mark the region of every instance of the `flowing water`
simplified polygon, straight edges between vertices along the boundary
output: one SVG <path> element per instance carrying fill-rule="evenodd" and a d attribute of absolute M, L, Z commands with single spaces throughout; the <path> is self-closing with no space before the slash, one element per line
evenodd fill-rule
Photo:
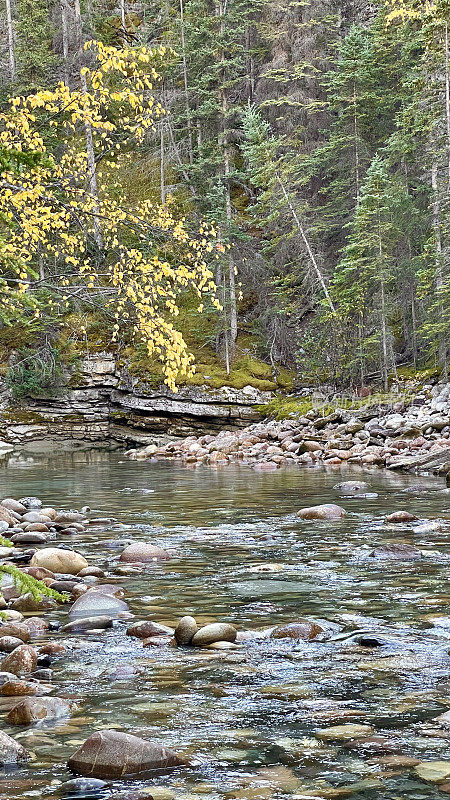
<path fill-rule="evenodd" d="M 450 525 L 449 498 L 440 479 L 403 476 L 383 471 L 359 472 L 292 467 L 265 474 L 240 466 L 187 468 L 166 462 L 131 462 L 117 454 L 91 451 L 10 461 L 0 468 L 1 497 L 33 495 L 56 507 L 79 508 L 86 505 L 119 521 L 104 530 L 82 534 L 72 545 L 126 590 L 126 600 L 137 620 L 148 618 L 173 626 L 183 614 L 193 614 L 198 622 L 229 621 L 240 630 L 258 631 L 303 617 L 321 620 L 331 639 L 314 642 L 253 638 L 228 651 L 187 648 L 143 648 L 140 640 L 125 636 L 128 620 L 119 620 L 109 632 L 74 635 L 72 648 L 52 663 L 56 693 L 81 703 L 71 720 L 24 729 L 8 726 L 2 717 L 2 727 L 36 755 L 31 766 L 1 776 L 0 798 L 60 798 L 60 783 L 70 778 L 64 762 L 94 730 L 112 727 L 160 742 L 193 758 L 193 766 L 133 783 L 133 789 L 154 787 L 155 798 L 243 798 L 414 798 L 443 798 L 443 789 L 419 779 L 411 766 L 386 762 L 386 755 L 428 760 L 450 760 L 450 730 L 433 723 L 433 718 L 450 709 Z M 114 575 L 121 549 L 111 542 L 135 539 L 153 541 L 173 552 L 172 560 L 131 575 Z M 424 552 L 420 562 L 378 561 L 369 555 L 373 547 L 392 542 L 409 542 Z M 301 521 L 296 515 L 298 508 L 323 502 L 339 502 L 349 514 L 338 522 Z M 370 724 L 374 731 L 365 740 L 324 742 L 319 730 L 344 723 Z M 364 498 L 340 498 L 332 485 L 354 477 L 370 482 L 370 495 Z M 421 520 L 413 526 L 386 526 L 385 515 L 399 509 L 412 510 Z M 360 646 L 354 636 L 362 630 L 383 642 L 379 647 Z M 114 782 L 114 790 L 131 790 L 131 782 Z M 67 621 L 66 609 L 52 614 L 63 623 Z M 109 798 L 109 789 L 95 796 Z"/>

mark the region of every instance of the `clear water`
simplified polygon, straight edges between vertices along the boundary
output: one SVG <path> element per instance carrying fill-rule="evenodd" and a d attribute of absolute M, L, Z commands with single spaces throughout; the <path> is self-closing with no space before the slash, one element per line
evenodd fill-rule
<path fill-rule="evenodd" d="M 101 634 L 73 636 L 71 650 L 53 662 L 55 692 L 81 704 L 70 720 L 24 729 L 9 727 L 4 720 L 8 701 L 0 701 L 3 728 L 36 754 L 30 767 L 0 775 L 1 800 L 26 797 L 60 798 L 59 782 L 71 778 L 64 765 L 69 755 L 96 729 L 113 727 L 166 744 L 194 759 L 193 767 L 143 781 L 115 782 L 100 797 L 109 797 L 111 790 L 170 789 L 181 800 L 206 798 L 387 798 L 443 798 L 439 788 L 419 780 L 412 769 L 384 765 L 381 759 L 392 753 L 424 760 L 450 760 L 450 735 L 431 721 L 450 708 L 450 592 L 449 499 L 439 478 L 419 479 L 383 471 L 361 472 L 292 467 L 265 474 L 240 466 L 187 468 L 170 463 L 130 462 L 116 453 L 90 451 L 20 460 L 12 459 L 0 468 L 1 496 L 38 495 L 47 504 L 74 509 L 85 505 L 118 519 L 118 524 L 81 536 L 70 543 L 125 589 L 127 602 L 137 619 L 150 618 L 173 626 L 183 614 L 193 614 L 199 622 L 223 620 L 254 632 L 304 616 L 336 623 L 335 638 L 325 642 L 253 639 L 230 651 L 142 647 L 142 641 L 125 636 L 126 621 Z M 114 575 L 121 549 L 110 547 L 110 540 L 145 539 L 173 551 L 173 559 L 137 575 Z M 382 744 L 351 748 L 340 742 L 327 743 L 314 736 L 322 727 L 349 722 L 369 724 Z M 426 553 L 420 562 L 378 562 L 367 557 L 372 546 L 399 541 L 414 544 Z M 305 522 L 295 515 L 300 507 L 323 502 L 339 502 L 350 514 L 340 522 Z M 411 510 L 424 522 L 443 519 L 442 529 L 420 534 L 409 528 L 384 525 L 384 515 L 400 508 Z M 342 499 L 332 488 L 339 480 L 365 478 L 378 497 Z M 356 630 L 376 631 L 386 644 L 375 649 L 358 646 L 350 636 Z M 61 622 L 67 621 L 67 611 L 56 612 Z M 404 492 L 419 482 L 427 488 Z"/>

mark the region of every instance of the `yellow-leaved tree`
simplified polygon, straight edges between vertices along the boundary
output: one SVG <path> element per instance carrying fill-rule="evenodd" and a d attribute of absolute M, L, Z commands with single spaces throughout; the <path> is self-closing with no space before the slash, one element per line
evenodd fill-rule
<path fill-rule="evenodd" d="M 0 117 L 0 316 L 7 323 L 26 307 L 29 315 L 40 315 L 39 299 L 44 291 L 67 302 L 75 297 L 107 314 L 115 338 L 123 328 L 134 333 L 162 363 L 166 382 L 173 390 L 178 376 L 191 373 L 193 359 L 173 319 L 178 315 L 177 299 L 182 291 L 194 291 L 200 299 L 207 293 L 215 304 L 212 262 L 223 249 L 212 225 L 200 224 L 192 234 L 185 220 L 174 217 L 170 203 L 163 206 L 145 200 L 130 206 L 118 187 L 111 187 L 111 173 L 140 146 L 164 110 L 154 99 L 153 86 L 168 54 L 164 48 L 156 49 L 106 46 L 99 42 L 88 42 L 85 47 L 89 65 L 82 68 L 79 88 L 74 89 L 61 82 L 53 89 L 11 99 L 7 110 Z"/>

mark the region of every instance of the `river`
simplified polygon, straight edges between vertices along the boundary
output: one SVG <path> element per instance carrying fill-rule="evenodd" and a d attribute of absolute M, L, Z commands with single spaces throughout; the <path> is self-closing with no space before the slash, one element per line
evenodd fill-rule
<path fill-rule="evenodd" d="M 301 642 L 255 637 L 226 652 L 191 648 L 143 648 L 140 640 L 124 635 L 129 620 L 121 620 L 104 633 L 78 634 L 71 650 L 52 663 L 57 695 L 74 699 L 81 704 L 70 720 L 24 729 L 13 728 L 4 722 L 6 700 L 1 700 L 2 728 L 36 755 L 31 765 L 0 776 L 1 800 L 30 797 L 52 799 L 62 797 L 60 783 L 70 779 L 65 760 L 96 729 L 114 727 L 167 745 L 193 758 L 193 767 L 133 783 L 133 789 L 146 788 L 161 800 L 292 798 L 420 799 L 446 796 L 434 784 L 420 780 L 407 760 L 450 760 L 450 732 L 431 721 L 450 708 L 450 593 L 449 496 L 441 479 L 412 477 L 379 470 L 367 472 L 293 467 L 266 474 L 241 466 L 187 468 L 168 462 L 133 462 L 116 453 L 93 451 L 11 460 L 0 468 L 1 497 L 37 496 L 52 506 L 78 509 L 86 505 L 119 521 L 103 531 L 83 535 L 69 543 L 108 573 L 108 581 L 122 585 L 135 619 L 151 619 L 173 626 L 183 614 L 193 614 L 198 622 L 229 621 L 241 630 L 257 631 L 302 617 L 319 620 L 328 632 L 327 641 Z M 137 574 L 115 574 L 121 547 L 111 543 L 138 538 L 156 542 L 173 553 L 173 558 Z M 369 555 L 375 546 L 405 541 L 424 551 L 421 561 L 376 560 Z M 338 502 L 349 514 L 337 522 L 304 521 L 295 516 L 299 508 L 325 502 Z M 374 733 L 349 743 L 324 738 L 320 731 L 330 726 L 350 723 L 370 725 Z M 332 487 L 340 480 L 363 477 L 371 486 L 367 498 L 341 498 Z M 413 526 L 385 525 L 385 515 L 399 509 L 411 510 L 421 519 Z M 360 646 L 357 634 L 379 639 L 381 646 Z M 66 623 L 67 610 L 57 610 L 52 617 Z M 113 789 L 130 789 L 131 783 L 118 781 Z M 110 797 L 109 788 L 91 797 Z"/>

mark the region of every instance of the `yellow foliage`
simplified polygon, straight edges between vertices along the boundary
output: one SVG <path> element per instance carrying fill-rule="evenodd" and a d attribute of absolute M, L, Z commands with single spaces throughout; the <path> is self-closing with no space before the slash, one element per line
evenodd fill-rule
<path fill-rule="evenodd" d="M 224 250 L 213 227 L 203 222 L 195 235 L 189 233 L 184 219 L 176 219 L 169 205 L 156 205 L 145 199 L 129 209 L 119 194 L 113 197 L 100 182 L 101 175 L 97 169 L 97 190 L 94 190 L 88 152 L 88 136 L 92 139 L 96 158 L 105 173 L 117 166 L 117 156 L 139 145 L 164 111 L 152 96 L 152 86 L 158 78 L 157 66 L 168 53 L 164 47 L 156 49 L 106 46 L 99 41 L 86 44 L 94 57 L 92 66 L 83 68 L 82 88 L 74 91 L 61 81 L 54 89 L 11 99 L 9 109 L 0 115 L 0 151 L 6 155 L 0 176 L 0 214 L 5 226 L 0 248 L 0 302 L 9 304 L 13 289 L 26 293 L 29 304 L 40 287 L 57 291 L 67 304 L 74 296 L 109 314 L 113 339 L 125 328 L 146 342 L 149 356 L 156 355 L 162 362 L 166 383 L 174 390 L 177 377 L 193 373 L 193 359 L 180 332 L 170 321 L 178 315 L 177 297 L 181 291 L 194 290 L 199 299 L 208 294 L 217 306 L 211 263 Z M 49 130 L 59 146 L 55 153 L 49 143 Z M 39 263 L 49 277 L 38 279 Z"/>

